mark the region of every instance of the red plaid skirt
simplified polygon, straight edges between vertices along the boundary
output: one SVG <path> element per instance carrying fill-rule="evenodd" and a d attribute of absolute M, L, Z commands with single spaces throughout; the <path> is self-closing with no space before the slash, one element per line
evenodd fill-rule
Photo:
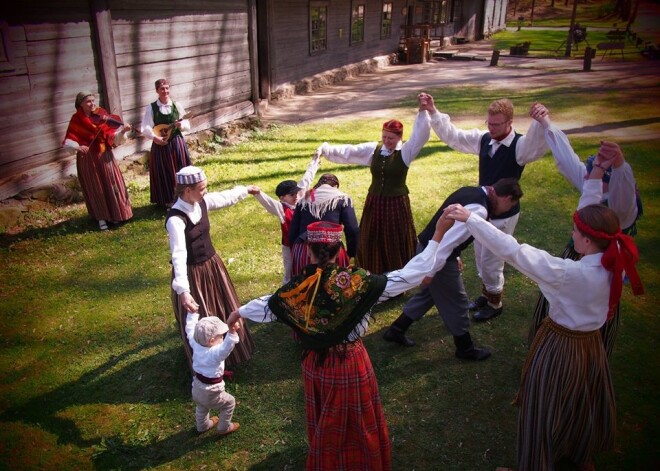
<path fill-rule="evenodd" d="M 358 470 L 383 471 L 391 469 L 390 445 L 388 429 L 382 409 L 377 382 L 370 359 L 362 343 L 359 339 L 347 349 L 328 349 L 321 364 L 318 353 L 312 352 L 307 355 L 302 364 L 304 382 L 309 450 L 306 466 L 307 471 L 323 471 Z"/>

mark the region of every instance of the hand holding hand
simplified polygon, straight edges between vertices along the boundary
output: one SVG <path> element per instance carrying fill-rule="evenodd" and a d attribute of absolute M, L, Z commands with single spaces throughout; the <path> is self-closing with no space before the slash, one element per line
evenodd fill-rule
<path fill-rule="evenodd" d="M 328 155 L 328 151 L 329 145 L 327 142 L 323 142 L 316 150 L 314 155 L 319 157 L 323 155 Z"/>
<path fill-rule="evenodd" d="M 255 185 L 248 185 L 247 188 L 248 194 L 253 195 L 259 194 L 261 192 L 260 187 L 259 187 Z"/>
<path fill-rule="evenodd" d="M 541 124 L 544 128 L 548 128 L 551 123 L 549 114 L 549 110 L 541 103 L 533 103 L 531 107 L 529 112 L 530 116 Z"/>
<path fill-rule="evenodd" d="M 239 330 L 241 329 L 241 325 L 240 321 L 237 321 L 232 324 L 228 324 L 230 333 L 234 333 Z"/>
<path fill-rule="evenodd" d="M 453 219 L 453 220 L 462 222 L 466 222 L 469 217 L 471 212 L 459 204 L 452 204 L 445 209 L 443 216 L 445 216 L 449 219 Z"/>
<path fill-rule="evenodd" d="M 227 319 L 227 324 L 231 326 L 232 325 L 237 323 L 241 318 L 241 317 L 238 310 L 234 310 L 236 311 L 232 311 Z"/>
<path fill-rule="evenodd" d="M 197 313 L 199 309 L 199 306 L 192 296 L 189 292 L 185 292 L 180 295 L 181 302 L 184 308 L 189 312 Z"/>
<path fill-rule="evenodd" d="M 453 225 L 455 221 L 453 219 L 449 219 L 445 210 L 438 220 L 436 226 L 434 234 L 432 239 L 437 242 L 440 242 L 444 236 L 444 235 Z"/>
<path fill-rule="evenodd" d="M 597 155 L 596 162 L 606 168 L 613 166 L 616 168 L 622 165 L 625 161 L 622 150 L 618 144 L 610 141 L 602 141 Z"/>

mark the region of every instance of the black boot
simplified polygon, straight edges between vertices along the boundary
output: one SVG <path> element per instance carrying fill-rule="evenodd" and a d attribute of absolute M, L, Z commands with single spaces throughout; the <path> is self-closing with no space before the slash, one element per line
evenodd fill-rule
<path fill-rule="evenodd" d="M 459 336 L 454 336 L 454 340 L 456 347 L 455 357 L 467 360 L 482 360 L 486 359 L 491 355 L 491 351 L 485 348 L 481 348 L 474 345 L 469 332 Z"/>
<path fill-rule="evenodd" d="M 384 334 L 383 338 L 387 341 L 397 343 L 404 346 L 410 347 L 415 345 L 414 341 L 406 336 L 405 333 L 410 325 L 414 322 L 414 321 L 402 313 L 387 330 Z"/>

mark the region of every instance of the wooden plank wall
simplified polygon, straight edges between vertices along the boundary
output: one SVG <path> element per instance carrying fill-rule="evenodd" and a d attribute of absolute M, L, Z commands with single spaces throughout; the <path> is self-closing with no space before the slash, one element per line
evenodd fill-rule
<path fill-rule="evenodd" d="M 108 0 L 122 110 L 109 110 L 122 116 L 127 123 L 140 124 L 146 106 L 157 98 L 153 82 L 160 77 L 168 77 L 172 85 L 172 98 L 182 102 L 186 109 L 195 113 L 192 123 L 194 132 L 253 114 L 251 68 L 248 39 L 248 0 L 174 0 L 166 2 L 151 0 Z M 44 5 L 19 8 L 3 29 L 12 53 L 12 65 L 0 64 L 0 115 L 11 118 L 0 123 L 0 201 L 27 189 L 37 187 L 75 174 L 75 157 L 60 147 L 69 121 L 74 111 L 75 95 L 83 89 L 97 94 L 97 103 L 107 107 L 102 101 L 103 81 L 96 66 L 98 61 L 91 21 L 91 0 L 66 0 L 56 9 L 45 0 L 36 0 Z M 137 137 L 117 148 L 114 155 L 118 158 L 149 148 L 151 142 Z"/>
<path fill-rule="evenodd" d="M 305 0 L 277 0 L 271 11 L 271 28 L 270 33 L 271 55 L 271 89 L 275 90 L 281 85 L 326 71 L 379 56 L 397 52 L 399 42 L 399 26 L 405 22 L 401 9 L 406 5 L 406 0 L 393 0 L 393 22 L 391 38 L 380 39 L 380 28 L 382 9 L 382 0 L 362 0 L 366 6 L 365 19 L 365 38 L 363 42 L 355 45 L 350 45 L 351 0 L 328 2 L 328 42 L 326 51 L 313 56 L 309 55 L 309 35 L 308 30 L 309 2 Z"/>

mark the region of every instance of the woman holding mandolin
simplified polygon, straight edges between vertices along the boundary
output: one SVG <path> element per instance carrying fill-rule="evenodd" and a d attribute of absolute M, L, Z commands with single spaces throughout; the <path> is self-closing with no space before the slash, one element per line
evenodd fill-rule
<path fill-rule="evenodd" d="M 155 86 L 159 99 L 147 106 L 141 125 L 141 134 L 153 140 L 149 162 L 151 202 L 168 208 L 174 202 L 175 180 L 175 175 L 181 168 L 191 165 L 189 151 L 184 139 L 182 132 L 190 130 L 190 122 L 186 119 L 187 115 L 182 105 L 174 102 L 170 99 L 170 85 L 168 79 L 160 79 L 155 82 Z"/>
<path fill-rule="evenodd" d="M 76 97 L 75 103 L 76 111 L 69 123 L 63 144 L 67 148 L 75 149 L 77 153 L 76 165 L 78 177 L 89 215 L 97 221 L 101 230 L 108 230 L 108 222 L 118 223 L 129 220 L 133 215 L 131 204 L 123 177 L 114 159 L 112 147 L 120 143 L 126 131 L 131 129 L 131 125 L 125 125 L 117 115 L 111 115 L 105 110 L 96 106 L 94 94 L 90 92 L 79 92 Z"/>

